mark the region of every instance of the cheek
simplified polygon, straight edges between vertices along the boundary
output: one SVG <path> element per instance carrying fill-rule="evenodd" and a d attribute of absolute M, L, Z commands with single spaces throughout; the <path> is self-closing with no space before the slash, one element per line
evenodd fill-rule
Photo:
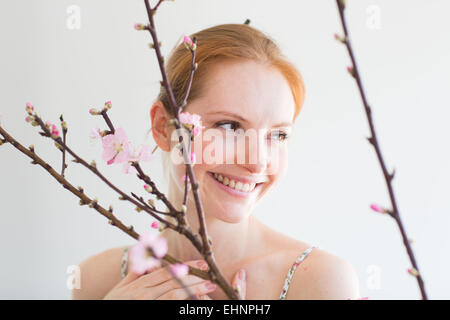
<path fill-rule="evenodd" d="M 288 149 L 286 145 L 272 145 L 269 155 L 269 161 L 267 170 L 268 174 L 275 176 L 278 179 L 280 179 L 286 175 L 288 167 Z"/>

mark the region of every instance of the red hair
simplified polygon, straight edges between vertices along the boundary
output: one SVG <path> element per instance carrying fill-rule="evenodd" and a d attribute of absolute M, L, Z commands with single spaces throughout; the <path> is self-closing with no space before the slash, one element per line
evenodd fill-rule
<path fill-rule="evenodd" d="M 205 29 L 191 35 L 191 39 L 197 37 L 196 60 L 198 67 L 194 74 L 190 92 L 187 103 L 201 96 L 203 85 L 207 80 L 208 74 L 208 65 L 230 59 L 252 60 L 278 69 L 288 82 L 295 102 L 295 111 L 293 121 L 297 118 L 304 101 L 305 91 L 303 80 L 300 73 L 294 65 L 288 61 L 274 41 L 262 32 L 246 24 L 222 24 Z M 181 43 L 173 49 L 166 63 L 166 70 L 177 104 L 181 104 L 187 89 L 192 57 L 190 51 Z M 172 114 L 170 99 L 164 87 L 162 85 L 157 100 L 161 101 L 168 113 Z"/>

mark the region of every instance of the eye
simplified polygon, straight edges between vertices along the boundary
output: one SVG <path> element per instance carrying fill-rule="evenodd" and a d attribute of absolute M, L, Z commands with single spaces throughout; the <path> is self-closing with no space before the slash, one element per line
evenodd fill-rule
<path fill-rule="evenodd" d="M 286 132 L 280 131 L 275 132 L 271 133 L 271 136 L 274 137 L 280 141 L 286 141 L 289 137 L 289 136 Z"/>
<path fill-rule="evenodd" d="M 239 128 L 241 127 L 239 122 L 229 120 L 227 121 L 222 121 L 218 122 L 213 126 L 216 127 L 221 127 L 226 125 L 230 125 L 232 129 L 231 130 L 235 131 Z"/>

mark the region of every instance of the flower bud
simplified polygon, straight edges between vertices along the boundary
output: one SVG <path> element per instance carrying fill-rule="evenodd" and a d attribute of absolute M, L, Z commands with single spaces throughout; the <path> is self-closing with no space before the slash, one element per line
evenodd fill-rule
<path fill-rule="evenodd" d="M 389 213 L 389 210 L 384 208 L 377 204 L 371 204 L 370 207 L 372 210 L 380 213 Z"/>
<path fill-rule="evenodd" d="M 407 269 L 408 273 L 416 277 L 420 274 L 419 273 L 416 269 L 412 267 L 412 268 Z"/>
<path fill-rule="evenodd" d="M 112 105 L 111 101 L 106 101 L 105 104 L 105 109 L 107 110 L 111 109 Z"/>
<path fill-rule="evenodd" d="M 55 139 L 59 137 L 60 133 L 57 127 L 55 126 L 57 125 L 52 124 L 51 127 L 51 133 L 52 139 L 53 137 Z"/>
<path fill-rule="evenodd" d="M 33 105 L 29 102 L 27 102 L 26 105 L 26 110 L 29 115 L 31 115 L 34 110 L 34 109 Z"/>
<path fill-rule="evenodd" d="M 334 34 L 334 38 L 338 41 L 342 43 L 345 43 L 346 42 L 346 38 L 341 36 L 336 33 Z"/>
<path fill-rule="evenodd" d="M 90 114 L 93 115 L 99 115 L 101 114 L 97 109 L 93 108 L 92 107 L 89 111 Z"/>
<path fill-rule="evenodd" d="M 63 151 L 63 149 L 61 145 L 56 141 L 54 142 L 55 148 L 56 146 L 59 150 Z"/>
<path fill-rule="evenodd" d="M 352 66 L 348 66 L 347 69 L 347 70 L 350 74 L 351 75 L 353 76 L 351 77 L 355 77 L 355 75 L 354 68 Z"/>
<path fill-rule="evenodd" d="M 159 222 L 158 221 L 154 221 L 151 225 L 151 227 L 155 229 L 159 229 Z"/>
<path fill-rule="evenodd" d="M 95 168 L 96 168 L 96 161 L 94 160 L 92 160 L 90 164 L 92 166 Z"/>
<path fill-rule="evenodd" d="M 147 184 L 146 185 L 145 183 L 144 188 L 148 193 L 151 193 L 153 191 L 151 186 Z"/>
<path fill-rule="evenodd" d="M 135 210 L 138 212 L 142 212 L 142 209 L 140 207 L 136 206 Z"/>
<path fill-rule="evenodd" d="M 26 122 L 30 122 L 34 121 L 34 117 L 30 115 L 26 117 L 25 120 Z"/>
<path fill-rule="evenodd" d="M 186 205 L 182 204 L 181 208 L 182 206 L 182 212 L 185 214 L 187 210 L 187 209 Z"/>
<path fill-rule="evenodd" d="M 196 45 L 189 36 L 184 36 L 183 41 L 184 44 L 187 49 L 194 51 L 196 50 Z"/>
<path fill-rule="evenodd" d="M 145 30 L 146 28 L 146 26 L 142 24 L 137 23 L 134 25 L 134 29 L 137 30 Z"/>
<path fill-rule="evenodd" d="M 149 205 L 153 208 L 155 207 L 154 204 L 154 200 L 152 199 L 150 199 L 147 201 Z"/>
<path fill-rule="evenodd" d="M 95 199 L 94 199 L 89 203 L 89 207 L 92 208 L 94 208 L 98 203 L 98 201 L 96 197 Z"/>

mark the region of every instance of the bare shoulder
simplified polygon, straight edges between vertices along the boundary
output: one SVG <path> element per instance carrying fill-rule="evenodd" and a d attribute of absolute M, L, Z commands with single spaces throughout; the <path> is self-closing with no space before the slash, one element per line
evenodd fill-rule
<path fill-rule="evenodd" d="M 302 300 L 306 299 L 313 300 L 326 299 L 324 300 L 355 299 L 359 298 L 359 283 L 357 274 L 351 263 L 344 259 L 319 248 L 315 247 L 297 267 L 291 279 L 286 299 L 295 300 Z M 289 270 L 297 259 L 309 248 L 314 245 L 293 238 L 267 227 L 268 235 L 271 251 L 275 253 L 270 255 L 271 259 L 270 263 L 273 274 L 277 273 L 281 278 L 272 280 L 280 282 L 280 287 L 283 284 Z"/>
<path fill-rule="evenodd" d="M 127 247 L 115 247 L 95 254 L 85 259 L 79 264 L 80 270 L 80 289 L 72 289 L 72 299 L 77 300 L 101 300 L 121 279 L 121 261 L 124 250 Z"/>
<path fill-rule="evenodd" d="M 335 300 L 358 299 L 360 294 L 359 291 L 359 282 L 357 274 L 351 263 L 344 259 L 319 248 L 316 248 L 309 253 L 307 258 L 298 266 L 292 278 L 286 299 L 297 300 L 301 300 L 305 299 L 312 300 Z"/>

